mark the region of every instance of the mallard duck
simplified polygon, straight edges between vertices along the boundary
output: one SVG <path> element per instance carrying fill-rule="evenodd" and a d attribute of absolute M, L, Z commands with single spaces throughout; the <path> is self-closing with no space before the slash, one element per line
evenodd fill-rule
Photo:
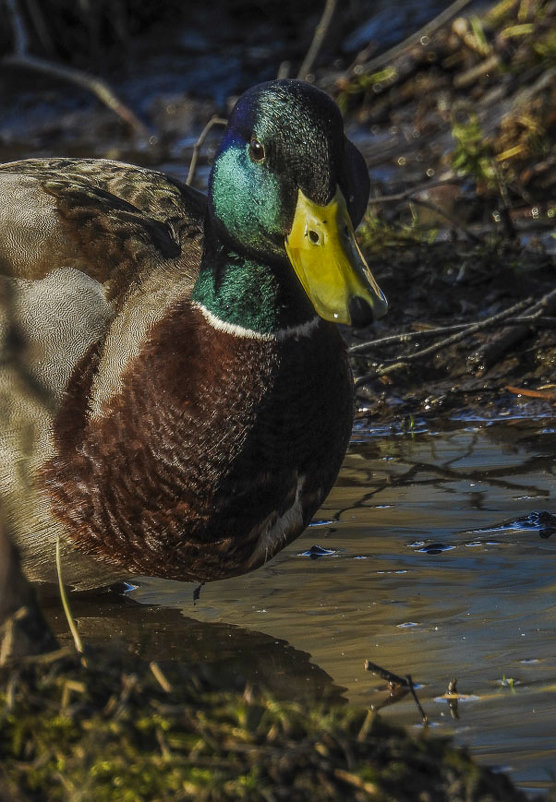
<path fill-rule="evenodd" d="M 58 536 L 63 548 L 64 577 L 80 587 L 130 573 L 201 582 L 225 578 L 258 568 L 302 532 L 332 487 L 345 454 L 353 418 L 352 376 L 338 324 L 365 326 L 386 312 L 386 302 L 358 248 L 354 233 L 368 202 L 369 180 L 363 157 L 345 135 L 339 108 L 324 92 L 297 80 L 278 80 L 255 86 L 240 97 L 231 116 L 211 170 L 208 198 L 165 174 L 113 161 L 53 158 L 21 161 L 0 166 L 0 264 L 14 293 L 7 314 L 25 341 L 30 375 L 54 402 L 49 406 L 20 387 L 25 383 L 13 362 L 4 366 L 0 389 L 19 384 L 19 395 L 10 395 L 0 474 L 4 514 L 34 578 L 52 578 L 54 544 Z"/>

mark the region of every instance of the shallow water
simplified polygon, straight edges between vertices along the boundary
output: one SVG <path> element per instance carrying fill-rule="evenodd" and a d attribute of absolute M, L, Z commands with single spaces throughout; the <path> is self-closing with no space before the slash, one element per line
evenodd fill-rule
<path fill-rule="evenodd" d="M 267 566 L 250 575 L 205 586 L 194 607 L 191 585 L 147 579 L 131 596 L 137 601 L 182 611 L 194 628 L 207 623 L 196 639 L 209 639 L 204 652 L 217 649 L 241 676 L 256 662 L 260 682 L 279 672 L 292 699 L 307 691 L 307 668 L 292 670 L 287 659 L 277 668 L 276 652 L 309 652 L 311 662 L 324 670 L 355 704 L 381 704 L 388 696 L 384 681 L 364 670 L 365 658 L 400 675 L 411 674 L 424 707 L 436 732 L 452 732 L 484 763 L 509 770 L 522 787 L 538 790 L 549 785 L 551 769 L 556 765 L 556 607 L 554 603 L 556 537 L 550 537 L 555 520 L 539 511 L 554 511 L 554 460 L 556 433 L 549 418 L 532 421 L 458 421 L 452 431 L 432 431 L 416 424 L 409 433 L 384 432 L 356 426 L 351 447 L 336 485 L 311 527 Z M 418 728 L 421 718 L 409 695 L 382 713 L 391 720 Z M 441 698 L 451 677 L 457 677 L 459 719 L 451 716 L 447 701 Z"/>

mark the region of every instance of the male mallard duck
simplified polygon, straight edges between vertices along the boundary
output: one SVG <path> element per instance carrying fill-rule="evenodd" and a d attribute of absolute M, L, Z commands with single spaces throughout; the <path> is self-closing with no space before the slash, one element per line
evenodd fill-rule
<path fill-rule="evenodd" d="M 3 510 L 35 577 L 52 576 L 53 544 L 59 534 L 64 550 L 65 577 L 74 584 L 89 585 L 129 572 L 181 580 L 212 581 L 256 569 L 302 532 L 333 485 L 345 453 L 352 424 L 352 376 L 337 323 L 364 326 L 385 312 L 386 302 L 356 244 L 354 232 L 368 201 L 369 179 L 361 153 L 345 137 L 339 109 L 325 93 L 297 80 L 279 80 L 253 87 L 238 100 L 213 165 L 208 198 L 161 173 L 107 160 L 36 159 L 1 165 L 0 264 L 17 289 L 8 311 L 25 337 L 31 372 L 55 400 L 54 413 L 21 388 L 21 377 L 13 364 L 4 365 L 0 391 L 19 382 L 19 395 L 11 394 L 0 472 Z"/>

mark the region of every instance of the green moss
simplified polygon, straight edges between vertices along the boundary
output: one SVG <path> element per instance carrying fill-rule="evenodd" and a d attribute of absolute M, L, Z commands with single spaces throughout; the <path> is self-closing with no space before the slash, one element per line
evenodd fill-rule
<path fill-rule="evenodd" d="M 479 183 L 483 183 L 490 187 L 496 184 L 496 177 L 492 149 L 490 144 L 486 138 L 479 122 L 477 114 L 470 108 L 459 105 L 452 114 L 452 135 L 456 143 L 452 155 L 452 164 L 457 173 L 474 178 Z"/>
<path fill-rule="evenodd" d="M 398 72 L 394 65 L 387 65 L 386 67 L 377 71 L 367 74 L 359 74 L 354 76 L 349 82 L 345 82 L 336 100 L 342 113 L 345 114 L 349 106 L 350 97 L 364 95 L 370 92 L 378 93 L 387 87 L 394 84 L 398 78 Z"/>
<path fill-rule="evenodd" d="M 60 660 L 47 669 L 36 663 L 14 672 L 0 674 L 0 747 L 1 761 L 0 790 L 17 788 L 20 800 L 123 802 L 190 800 L 250 800 L 287 798 L 291 800 L 410 800 L 425 792 L 436 800 L 523 800 L 507 779 L 475 766 L 467 754 L 452 747 L 446 739 L 412 738 L 374 717 L 370 728 L 366 711 L 343 706 L 330 709 L 311 708 L 270 698 L 209 687 L 192 671 L 175 666 L 164 669 L 173 689 L 164 692 L 147 666 L 132 666 L 122 657 L 90 655 L 87 668 L 74 661 Z"/>
<path fill-rule="evenodd" d="M 546 31 L 545 35 L 533 43 L 533 49 L 538 58 L 541 62 L 546 64 L 547 68 L 552 67 L 556 65 L 556 31 L 552 26 Z"/>
<path fill-rule="evenodd" d="M 436 229 L 426 229 L 421 227 L 415 222 L 410 225 L 402 224 L 391 224 L 387 222 L 379 215 L 368 209 L 358 229 L 357 236 L 365 253 L 378 253 L 391 248 L 406 247 L 419 244 L 431 244 L 436 236 Z"/>

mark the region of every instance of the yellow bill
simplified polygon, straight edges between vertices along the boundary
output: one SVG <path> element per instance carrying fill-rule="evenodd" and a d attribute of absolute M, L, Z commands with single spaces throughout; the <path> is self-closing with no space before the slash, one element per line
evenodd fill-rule
<path fill-rule="evenodd" d="M 285 241 L 286 252 L 301 283 L 319 315 L 327 321 L 352 325 L 365 325 L 383 316 L 387 309 L 387 301 L 375 280 L 358 246 L 342 192 L 338 189 L 333 199 L 325 206 L 320 206 L 309 200 L 300 189 L 291 231 Z"/>

